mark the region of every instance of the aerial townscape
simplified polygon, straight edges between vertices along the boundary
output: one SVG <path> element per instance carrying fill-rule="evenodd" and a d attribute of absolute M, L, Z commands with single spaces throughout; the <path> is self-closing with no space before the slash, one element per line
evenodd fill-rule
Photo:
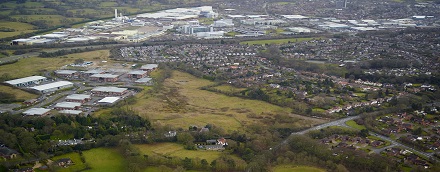
<path fill-rule="evenodd" d="M 440 0 L 86 0 L 0 0 L 0 172 L 88 171 L 95 172 L 181 172 L 185 171 L 252 172 L 381 172 L 397 172 L 440 171 Z"/>

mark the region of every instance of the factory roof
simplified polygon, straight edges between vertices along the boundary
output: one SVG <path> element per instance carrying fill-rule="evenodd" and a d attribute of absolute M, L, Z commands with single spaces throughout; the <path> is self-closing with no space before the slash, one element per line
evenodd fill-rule
<path fill-rule="evenodd" d="M 106 97 L 98 101 L 98 103 L 107 103 L 112 104 L 119 100 L 121 98 L 119 97 Z"/>
<path fill-rule="evenodd" d="M 142 78 L 135 81 L 137 83 L 146 83 L 151 81 L 153 79 L 151 78 L 145 77 L 147 78 Z"/>
<path fill-rule="evenodd" d="M 40 91 L 41 91 L 54 88 L 66 86 L 70 85 L 74 85 L 73 84 L 72 82 L 64 81 L 60 81 L 52 83 L 31 87 L 30 88 Z"/>
<path fill-rule="evenodd" d="M 54 72 L 57 74 L 71 75 L 77 73 L 77 71 L 71 70 L 58 70 Z"/>
<path fill-rule="evenodd" d="M 147 73 L 147 71 L 139 70 L 134 70 L 136 71 L 132 71 L 127 74 L 134 75 L 142 75 L 146 73 Z"/>
<path fill-rule="evenodd" d="M 111 87 L 97 87 L 93 89 L 92 90 L 92 91 L 107 92 L 117 92 L 121 93 L 127 90 L 127 88 Z"/>
<path fill-rule="evenodd" d="M 288 19 L 307 19 L 308 17 L 301 15 L 281 15 L 284 17 Z"/>
<path fill-rule="evenodd" d="M 119 77 L 119 75 L 109 74 L 95 74 L 89 77 L 105 78 L 115 78 Z"/>
<path fill-rule="evenodd" d="M 73 94 L 68 96 L 67 95 L 66 99 L 73 100 L 79 100 L 90 99 L 91 97 L 90 95 L 82 94 Z"/>
<path fill-rule="evenodd" d="M 141 69 L 150 70 L 158 67 L 158 64 L 145 64 L 147 65 L 143 65 L 141 68 Z"/>
<path fill-rule="evenodd" d="M 81 110 L 62 110 L 60 111 L 59 112 L 59 113 L 64 114 L 79 115 L 84 112 L 80 111 Z"/>
<path fill-rule="evenodd" d="M 81 103 L 73 102 L 59 102 L 61 103 L 57 103 L 55 106 L 55 108 L 75 108 L 81 106 Z"/>
<path fill-rule="evenodd" d="M 46 77 L 40 76 L 31 76 L 29 77 L 21 78 L 13 80 L 6 81 L 5 83 L 12 84 L 10 85 L 15 85 L 17 84 L 30 82 L 39 80 L 43 80 L 47 78 Z"/>
<path fill-rule="evenodd" d="M 33 108 L 29 109 L 22 113 L 25 115 L 33 116 L 38 115 L 42 115 L 50 111 L 52 109 L 38 108 Z"/>

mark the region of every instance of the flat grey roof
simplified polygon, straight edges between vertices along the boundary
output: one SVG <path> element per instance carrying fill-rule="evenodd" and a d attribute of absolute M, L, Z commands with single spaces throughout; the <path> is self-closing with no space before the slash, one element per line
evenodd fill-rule
<path fill-rule="evenodd" d="M 82 94 L 73 94 L 68 96 L 67 95 L 66 99 L 76 100 L 80 100 L 89 99 L 92 97 L 90 95 Z"/>
<path fill-rule="evenodd" d="M 82 113 L 82 111 L 78 110 L 63 110 L 59 111 L 59 113 L 66 114 L 78 115 Z"/>
<path fill-rule="evenodd" d="M 21 78 L 13 80 L 6 81 L 5 83 L 12 84 L 10 85 L 15 85 L 17 84 L 30 82 L 39 80 L 43 80 L 47 78 L 46 77 L 40 76 L 31 76 L 29 77 Z"/>
<path fill-rule="evenodd" d="M 144 83 L 149 82 L 153 79 L 151 78 L 145 77 L 147 78 L 142 78 L 135 81 L 137 83 Z"/>
<path fill-rule="evenodd" d="M 110 104 L 114 103 L 120 99 L 120 97 L 106 97 L 98 101 L 98 103 L 110 103 Z"/>
<path fill-rule="evenodd" d="M 61 103 L 57 103 L 54 107 L 65 108 L 73 108 L 81 106 L 81 103 L 73 102 L 59 102 Z"/>
<path fill-rule="evenodd" d="M 72 82 L 64 81 L 59 81 L 57 82 L 51 83 L 37 86 L 31 87 L 29 88 L 34 89 L 40 91 L 41 91 L 54 88 L 66 86 L 71 85 L 73 86 L 73 83 Z"/>
<path fill-rule="evenodd" d="M 32 108 L 30 109 L 29 109 L 24 112 L 23 113 L 23 114 L 31 116 L 38 115 L 42 115 L 50 111 L 52 109 L 38 108 Z"/>
<path fill-rule="evenodd" d="M 115 78 L 119 77 L 119 75 L 109 74 L 95 74 L 89 77 L 104 78 Z"/>
<path fill-rule="evenodd" d="M 158 64 L 147 64 L 145 65 L 144 65 L 140 68 L 143 69 L 150 70 L 158 67 Z"/>
<path fill-rule="evenodd" d="M 58 70 L 54 72 L 57 74 L 70 74 L 68 75 L 72 74 L 77 73 L 77 71 L 71 70 Z"/>
<path fill-rule="evenodd" d="M 116 92 L 121 93 L 127 90 L 127 88 L 111 87 L 97 87 L 91 90 L 93 91 L 108 92 Z"/>
<path fill-rule="evenodd" d="M 137 71 L 132 71 L 127 74 L 129 74 L 134 75 L 132 74 L 137 75 L 142 75 L 147 73 L 147 71 L 139 70 L 135 70 Z"/>

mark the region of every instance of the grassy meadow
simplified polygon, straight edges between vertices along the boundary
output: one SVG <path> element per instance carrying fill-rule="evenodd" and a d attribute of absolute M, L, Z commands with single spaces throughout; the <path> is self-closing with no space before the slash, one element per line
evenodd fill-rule
<path fill-rule="evenodd" d="M 126 164 L 129 162 L 126 162 L 116 149 L 106 148 L 96 148 L 87 151 L 83 151 L 83 154 L 85 158 L 86 162 L 90 167 L 91 169 L 85 171 L 94 172 L 99 172 L 103 171 L 108 172 L 115 172 L 126 171 Z"/>
<path fill-rule="evenodd" d="M 76 59 L 81 58 L 87 61 L 94 61 L 98 64 L 95 65 L 100 65 L 101 63 L 100 61 L 108 58 L 109 52 L 108 50 L 99 50 L 95 51 L 73 54 L 68 55 L 61 57 L 49 58 L 45 58 L 33 57 L 21 59 L 17 62 L 12 64 L 2 65 L 0 68 L 0 74 L 9 74 L 12 78 L 16 78 L 25 77 L 33 75 L 42 75 L 45 71 L 56 70 L 65 65 L 73 63 Z M 101 65 L 106 65 L 105 63 Z"/>
<path fill-rule="evenodd" d="M 38 97 L 38 95 L 32 94 L 17 88 L 7 86 L 3 85 L 0 85 L 0 88 L 1 92 L 4 92 L 12 94 L 16 96 L 16 99 L 20 99 L 25 100 L 33 99 Z"/>
<path fill-rule="evenodd" d="M 245 99 L 236 97 L 232 97 L 200 89 L 200 87 L 213 84 L 213 82 L 203 79 L 197 78 L 189 74 L 177 71 L 174 71 L 171 78 L 167 79 L 164 83 L 164 88 L 161 94 L 155 95 L 144 91 L 136 95 L 138 99 L 134 105 L 128 105 L 133 109 L 139 112 L 141 116 L 148 118 L 154 122 L 164 125 L 169 125 L 175 128 L 181 128 L 185 129 L 191 125 L 204 126 L 209 123 L 222 127 L 226 132 L 235 130 L 246 131 L 246 126 L 253 125 L 264 125 L 261 121 L 262 118 L 274 118 L 273 116 L 279 113 L 286 114 L 290 114 L 291 110 L 289 108 L 285 108 L 270 104 L 262 101 Z M 292 114 L 289 116 L 299 120 L 289 125 L 295 127 L 302 127 L 324 122 L 324 121 Z M 218 86 L 222 89 L 231 89 L 230 86 Z M 106 115 L 106 112 L 97 112 L 102 115 Z"/>
<path fill-rule="evenodd" d="M 79 153 L 73 152 L 72 153 L 64 154 L 65 155 L 56 156 L 51 159 L 54 161 L 56 161 L 63 158 L 70 158 L 74 164 L 75 165 L 72 165 L 67 168 L 57 168 L 57 171 L 60 172 L 71 172 L 78 171 L 82 170 L 86 168 L 86 164 L 84 164 L 81 160 Z"/>
<path fill-rule="evenodd" d="M 274 168 L 273 169 L 274 172 L 325 172 L 326 170 L 314 167 L 307 166 L 303 166 L 287 165 L 279 165 L 281 166 L 277 166 Z"/>
<path fill-rule="evenodd" d="M 139 149 L 142 155 L 158 155 L 166 157 L 178 157 L 183 159 L 183 158 L 187 157 L 192 159 L 196 158 L 205 159 L 210 163 L 214 160 L 220 157 L 224 152 L 215 151 L 197 150 L 188 150 L 184 149 L 183 145 L 175 143 L 157 143 L 153 144 L 149 144 L 133 145 Z"/>

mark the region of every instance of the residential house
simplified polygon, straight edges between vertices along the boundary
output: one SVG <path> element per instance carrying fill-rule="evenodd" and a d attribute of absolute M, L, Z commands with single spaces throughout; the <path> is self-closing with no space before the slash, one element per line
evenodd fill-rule
<path fill-rule="evenodd" d="M 61 167 L 65 167 L 65 168 L 71 165 L 73 165 L 73 161 L 69 158 L 63 158 L 58 160 L 57 159 L 56 164 Z"/>
<path fill-rule="evenodd" d="M 14 150 L 7 147 L 0 147 L 0 156 L 6 160 L 9 159 L 13 159 L 17 157 L 18 153 L 18 152 Z"/>

